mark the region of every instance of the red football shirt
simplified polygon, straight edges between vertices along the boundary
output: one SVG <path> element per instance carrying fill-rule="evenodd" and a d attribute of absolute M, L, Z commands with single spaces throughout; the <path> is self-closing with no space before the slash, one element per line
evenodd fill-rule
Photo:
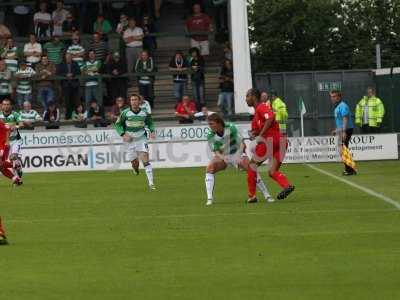
<path fill-rule="evenodd" d="M 209 32 L 210 30 L 211 20 L 209 16 L 205 14 L 202 14 L 198 16 L 193 16 L 189 19 L 187 20 L 186 25 L 187 28 L 189 32 Z M 208 40 L 208 36 L 206 35 L 196 35 L 191 37 L 197 41 L 204 41 Z"/>
<path fill-rule="evenodd" d="M 271 137 L 275 138 L 279 138 L 281 135 L 278 122 L 275 119 L 275 115 L 273 111 L 269 105 L 265 103 L 261 103 L 259 104 L 258 104 L 255 110 L 255 114 L 252 121 L 251 126 L 253 132 L 257 134 L 259 134 L 262 129 L 263 129 L 266 122 L 266 120 L 273 120 L 271 125 L 268 130 L 264 133 L 263 137 L 266 138 Z"/>
<path fill-rule="evenodd" d="M 188 111 L 185 108 L 183 102 L 181 102 L 177 105 L 176 109 L 176 113 L 185 115 L 189 115 Z M 187 106 L 188 106 L 188 110 L 193 113 L 197 112 L 196 111 L 196 105 L 194 101 L 190 101 Z"/>
<path fill-rule="evenodd" d="M 10 128 L 2 122 L 0 122 L 0 148 L 4 148 L 5 145 L 8 145 L 8 141 L 10 130 Z"/>

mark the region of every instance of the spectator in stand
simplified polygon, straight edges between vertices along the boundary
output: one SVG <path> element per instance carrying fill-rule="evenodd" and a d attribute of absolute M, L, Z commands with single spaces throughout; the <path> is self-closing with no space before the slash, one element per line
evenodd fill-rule
<path fill-rule="evenodd" d="M 127 17 L 124 12 L 126 11 L 126 2 L 112 2 L 111 5 L 112 17 L 112 21 L 113 23 L 117 23 L 120 18 L 120 17 L 122 14 L 126 16 L 126 25 L 127 23 Z M 118 30 L 117 32 L 119 33 Z"/>
<path fill-rule="evenodd" d="M 146 14 L 143 18 L 142 26 L 144 34 L 143 41 L 143 49 L 148 51 L 151 56 L 155 54 L 154 53 L 157 48 L 157 42 L 156 37 L 151 34 L 157 33 L 156 32 L 156 28 L 151 18 L 147 15 Z"/>
<path fill-rule="evenodd" d="M 34 123 L 42 120 L 42 118 L 37 111 L 32 109 L 32 105 L 29 101 L 25 101 L 23 104 L 23 109 L 19 113 L 21 117 L 21 121 L 22 121 L 24 125 L 24 129 L 34 130 Z"/>
<path fill-rule="evenodd" d="M 131 18 L 128 23 L 128 28 L 124 31 L 123 36 L 126 46 L 125 52 L 126 56 L 127 68 L 128 73 L 132 73 L 137 59 L 138 59 L 139 55 L 142 50 L 143 46 L 143 38 L 144 34 L 142 29 L 136 26 L 136 20 Z"/>
<path fill-rule="evenodd" d="M 111 109 L 111 110 L 109 114 L 109 118 L 112 123 L 115 123 L 121 114 L 121 113 L 126 107 L 125 99 L 122 97 L 117 97 L 115 100 L 115 102 Z"/>
<path fill-rule="evenodd" d="M 12 75 L 11 71 L 7 69 L 7 68 L 5 60 L 0 60 L 0 102 L 4 99 L 11 99 L 12 87 L 11 81 Z"/>
<path fill-rule="evenodd" d="M 189 34 L 194 33 L 191 37 L 191 48 L 197 47 L 200 51 L 201 55 L 206 56 L 210 55 L 209 44 L 209 39 L 208 34 L 213 31 L 212 24 L 210 17 L 202 12 L 200 4 L 193 4 L 193 15 L 187 20 L 186 25 L 187 30 Z M 196 33 L 204 33 L 202 34 L 194 34 Z"/>
<path fill-rule="evenodd" d="M 152 109 L 150 104 L 149 101 L 145 100 L 146 99 L 142 96 L 140 96 L 140 107 L 141 109 L 145 109 L 146 110 L 148 114 L 152 114 Z"/>
<path fill-rule="evenodd" d="M 219 77 L 220 83 L 220 91 L 218 99 L 218 105 L 224 116 L 225 117 L 233 114 L 233 106 L 234 88 L 233 71 L 232 62 L 229 60 L 224 60 L 224 64 Z"/>
<path fill-rule="evenodd" d="M 30 79 L 34 76 L 35 76 L 36 72 L 30 67 L 29 67 L 25 61 L 22 61 L 16 73 L 15 72 L 15 76 L 17 79 L 16 98 L 18 105 L 18 107 L 22 107 L 22 104 L 26 101 L 31 101 L 32 97 L 32 84 Z"/>
<path fill-rule="evenodd" d="M 72 55 L 67 53 L 65 56 L 65 62 L 57 67 L 57 75 L 65 77 L 65 79 L 61 81 L 66 110 L 66 119 L 68 120 L 71 118 L 72 112 L 77 102 L 79 95 L 79 88 L 80 84 L 78 79 L 76 77 L 81 74 L 79 65 L 72 60 Z"/>
<path fill-rule="evenodd" d="M 35 33 L 36 35 L 39 39 L 51 37 L 51 31 L 52 19 L 51 15 L 47 11 L 47 3 L 45 2 L 41 2 L 40 5 L 40 11 L 34 14 L 34 16 L 33 21 L 34 19 Z"/>
<path fill-rule="evenodd" d="M 94 99 L 90 101 L 90 109 L 89 107 L 87 116 L 88 120 L 92 121 L 94 125 L 94 127 L 105 127 L 107 126 L 107 122 L 105 120 L 105 112 L 103 107 L 99 105 L 95 99 Z"/>
<path fill-rule="evenodd" d="M 186 124 L 193 123 L 194 115 L 196 112 L 196 105 L 194 101 L 190 100 L 190 98 L 188 95 L 184 95 L 181 102 L 177 104 L 175 114 L 180 124 Z"/>
<path fill-rule="evenodd" d="M 121 96 L 121 97 L 126 98 L 127 84 L 127 78 L 121 77 L 117 77 L 126 73 L 126 64 L 121 60 L 119 52 L 115 52 L 108 60 L 106 64 L 105 69 L 107 74 L 113 76 L 112 78 L 108 79 L 107 84 L 107 93 L 110 99 L 115 99 Z"/>
<path fill-rule="evenodd" d="M 62 36 L 63 34 L 63 22 L 66 20 L 69 13 L 65 8 L 64 10 L 64 3 L 62 0 L 58 0 L 56 3 L 56 10 L 54 10 L 52 14 L 53 30 L 53 35 Z"/>
<path fill-rule="evenodd" d="M 201 121 L 205 121 L 206 122 L 209 115 L 213 114 L 216 112 L 209 111 L 207 107 L 205 106 L 203 106 L 200 112 L 195 113 L 194 116 L 197 119 Z"/>
<path fill-rule="evenodd" d="M 117 25 L 116 32 L 121 35 L 125 32 L 124 31 L 128 28 L 128 19 L 127 15 L 123 13 L 123 14 L 120 15 L 120 20 L 118 24 Z"/>
<path fill-rule="evenodd" d="M 15 26 L 17 30 L 17 35 L 20 36 L 27 36 L 28 34 L 32 29 L 31 22 L 32 18 L 29 16 L 31 12 L 31 10 L 29 6 L 23 5 L 19 5 L 17 4 L 14 8 L 13 13 L 14 11 L 14 15 L 13 18 L 15 21 Z"/>
<path fill-rule="evenodd" d="M 158 19 L 159 19 L 161 15 L 161 10 L 163 1 L 161 0 L 154 0 L 154 8 L 155 12 L 154 10 L 155 18 Z"/>
<path fill-rule="evenodd" d="M 94 33 L 93 35 L 93 39 L 90 45 L 90 49 L 93 49 L 95 52 L 96 56 L 96 60 L 101 61 L 99 62 L 103 63 L 108 53 L 108 48 L 107 44 L 103 39 L 102 41 L 102 37 L 100 33 Z"/>
<path fill-rule="evenodd" d="M 88 59 L 83 66 L 83 74 L 90 77 L 86 79 L 85 86 L 85 98 L 86 106 L 88 107 L 90 102 L 94 99 L 97 101 L 100 101 L 100 93 L 101 91 L 99 85 L 99 79 L 95 76 L 99 76 L 102 66 L 102 62 L 96 59 L 96 54 L 94 50 L 89 50 Z"/>
<path fill-rule="evenodd" d="M 7 41 L 6 45 L 5 45 L 3 53 L 1 54 L 1 58 L 4 58 L 8 70 L 13 74 L 17 71 L 18 67 L 18 49 L 14 44 L 13 38 L 9 38 Z"/>
<path fill-rule="evenodd" d="M 60 125 L 60 112 L 58 108 L 57 107 L 55 102 L 50 102 L 48 105 L 48 109 L 46 110 L 45 111 L 43 115 L 43 120 L 45 124 L 45 128 L 48 129 L 59 129 Z"/>
<path fill-rule="evenodd" d="M 0 48 L 4 46 L 7 42 L 7 39 L 11 37 L 11 33 L 7 26 L 3 25 L 5 24 L 0 24 Z"/>
<path fill-rule="evenodd" d="M 190 67 L 192 72 L 191 79 L 193 95 L 196 102 L 197 110 L 201 111 L 201 109 L 205 104 L 205 97 L 204 99 L 205 91 L 205 78 L 204 74 L 205 64 L 204 58 L 202 57 L 198 48 L 192 48 L 190 51 L 191 58 L 190 59 Z"/>
<path fill-rule="evenodd" d="M 178 50 L 172 58 L 169 65 L 169 69 L 174 72 L 173 77 L 173 90 L 174 96 L 177 102 L 180 102 L 183 96 L 186 92 L 186 87 L 188 79 L 187 73 L 186 75 L 184 72 L 188 71 L 189 65 L 187 61 L 183 55 L 182 51 Z"/>
<path fill-rule="evenodd" d="M 63 35 L 66 36 L 71 36 L 75 33 L 78 33 L 79 31 L 79 24 L 74 19 L 73 15 L 69 12 L 67 15 L 66 20 L 63 22 L 62 27 Z"/>
<path fill-rule="evenodd" d="M 87 121 L 86 123 L 87 117 L 87 112 L 86 112 L 82 103 L 79 103 L 76 107 L 74 111 L 72 113 L 72 119 L 74 122 L 74 126 L 78 128 L 87 128 Z"/>
<path fill-rule="evenodd" d="M 135 72 L 144 74 L 145 75 L 138 76 L 138 80 L 139 94 L 149 101 L 152 108 L 154 107 L 154 75 L 146 75 L 146 73 L 152 73 L 156 71 L 156 68 L 152 57 L 149 56 L 149 52 L 147 50 L 143 50 L 140 55 L 140 58 L 136 61 Z"/>
<path fill-rule="evenodd" d="M 43 48 L 47 52 L 48 60 L 56 65 L 57 65 L 61 64 L 63 59 L 64 54 L 65 46 L 58 35 L 53 35 L 52 40 L 46 43 Z"/>
<path fill-rule="evenodd" d="M 40 60 L 42 53 L 42 48 L 41 44 L 37 42 L 36 37 L 34 34 L 30 34 L 29 38 L 29 42 L 24 45 L 24 55 L 27 63 L 31 64 L 32 68 L 36 64 L 40 62 Z"/>
<path fill-rule="evenodd" d="M 233 56 L 231 47 L 229 42 L 226 42 L 225 41 L 223 50 L 224 54 L 224 58 L 232 61 L 233 60 Z"/>
<path fill-rule="evenodd" d="M 48 79 L 56 74 L 56 66 L 49 59 L 47 55 L 43 55 L 40 63 L 36 65 L 35 71 L 40 81 L 37 82 L 38 91 L 37 94 L 39 100 L 45 109 L 47 109 L 50 102 L 54 102 L 54 91 L 53 87 L 55 82 L 48 80 Z"/>
<path fill-rule="evenodd" d="M 78 33 L 74 33 L 72 36 L 72 44 L 68 47 L 67 52 L 69 54 L 72 56 L 72 60 L 78 64 L 80 68 L 83 65 L 84 61 L 85 51 L 84 47 L 80 44 L 80 38 Z"/>
<path fill-rule="evenodd" d="M 106 39 L 107 35 L 112 31 L 112 26 L 110 22 L 101 14 L 99 15 L 98 16 L 96 21 L 93 25 L 93 32 L 95 33 L 99 33 L 103 39 L 103 40 Z"/>

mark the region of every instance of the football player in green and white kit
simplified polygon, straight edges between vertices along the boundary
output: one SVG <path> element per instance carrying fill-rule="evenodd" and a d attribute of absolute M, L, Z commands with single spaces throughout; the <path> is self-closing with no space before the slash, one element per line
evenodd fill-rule
<path fill-rule="evenodd" d="M 13 165 L 14 176 L 15 175 L 21 178 L 23 174 L 22 169 L 21 155 L 22 139 L 18 129 L 23 126 L 22 120 L 20 114 L 12 110 L 12 105 L 11 100 L 6 98 L 2 101 L 1 105 L 0 118 L 4 123 L 10 126 L 11 132 L 9 138 L 10 150 L 9 159 Z"/>
<path fill-rule="evenodd" d="M 144 166 L 150 189 L 156 190 L 153 179 L 153 171 L 149 159 L 149 150 L 147 142 L 148 141 L 147 130 L 150 131 L 150 138 L 155 139 L 155 127 L 151 116 L 146 109 L 140 107 L 140 96 L 134 93 L 129 99 L 129 107 L 122 112 L 114 126 L 119 135 L 122 137 L 127 149 L 128 157 L 136 174 L 139 172 L 139 159 L 141 160 Z"/>
<path fill-rule="evenodd" d="M 236 126 L 232 123 L 225 122 L 222 117 L 215 113 L 208 116 L 208 124 L 211 130 L 208 136 L 208 142 L 214 155 L 213 159 L 209 163 L 206 170 L 205 182 L 207 194 L 207 201 L 206 205 L 208 206 L 213 204 L 213 192 L 215 180 L 214 175 L 218 172 L 224 170 L 229 166 L 233 166 L 246 171 L 249 167 L 249 159 L 245 152 L 246 146 Z M 274 200 L 271 196 L 266 186 L 262 180 L 259 174 L 257 174 L 257 186 L 264 196 L 267 202 L 273 202 Z"/>

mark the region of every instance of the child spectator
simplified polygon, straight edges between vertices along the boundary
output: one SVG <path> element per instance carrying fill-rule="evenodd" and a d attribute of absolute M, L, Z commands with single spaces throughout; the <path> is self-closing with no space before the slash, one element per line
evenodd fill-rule
<path fill-rule="evenodd" d="M 87 128 L 87 121 L 86 123 L 87 117 L 87 113 L 84 108 L 82 103 L 79 103 L 76 107 L 74 111 L 72 113 L 72 119 L 74 122 L 74 126 L 78 128 Z"/>
<path fill-rule="evenodd" d="M 87 116 L 88 120 L 92 121 L 94 125 L 94 127 L 105 127 L 107 126 L 107 122 L 105 120 L 105 115 L 104 108 L 98 104 L 96 100 L 94 99 L 90 101 L 90 106 L 88 110 Z"/>
<path fill-rule="evenodd" d="M 55 103 L 54 102 L 50 102 L 49 104 L 48 102 L 48 109 L 44 111 L 43 120 L 45 124 L 45 128 L 48 129 L 59 129 L 60 125 L 60 112 Z"/>
<path fill-rule="evenodd" d="M 8 70 L 13 74 L 17 71 L 18 67 L 18 49 L 14 44 L 14 42 L 12 38 L 8 38 L 2 54 L 1 53 L 1 57 L 5 59 L 5 62 Z"/>
<path fill-rule="evenodd" d="M 84 63 L 85 50 L 83 46 L 80 43 L 80 38 L 78 34 L 76 33 L 75 32 L 72 36 L 72 44 L 68 47 L 67 52 L 69 54 L 72 56 L 72 60 L 75 62 L 81 67 Z"/>
<path fill-rule="evenodd" d="M 12 74 L 10 70 L 8 70 L 6 65 L 5 60 L 0 60 L 0 104 L 3 99 L 10 99 L 11 97 L 12 90 L 12 86 L 11 82 Z"/>

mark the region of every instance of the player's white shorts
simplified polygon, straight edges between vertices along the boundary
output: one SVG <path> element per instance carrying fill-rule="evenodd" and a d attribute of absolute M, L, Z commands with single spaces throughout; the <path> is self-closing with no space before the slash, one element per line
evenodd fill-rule
<path fill-rule="evenodd" d="M 23 144 L 22 140 L 16 140 L 14 141 L 10 141 L 10 146 L 9 157 L 13 155 L 18 157 L 19 158 L 23 157 L 22 156 L 21 154 L 22 144 Z"/>
<path fill-rule="evenodd" d="M 224 155 L 223 158 L 224 162 L 229 166 L 237 168 L 239 168 L 240 165 L 245 158 L 247 158 L 247 155 L 244 153 L 240 154 Z"/>
<path fill-rule="evenodd" d="M 146 140 L 141 140 L 139 141 L 135 141 L 128 143 L 125 144 L 127 156 L 128 161 L 132 161 L 138 158 L 138 155 L 140 152 L 149 153 L 149 148 Z"/>

